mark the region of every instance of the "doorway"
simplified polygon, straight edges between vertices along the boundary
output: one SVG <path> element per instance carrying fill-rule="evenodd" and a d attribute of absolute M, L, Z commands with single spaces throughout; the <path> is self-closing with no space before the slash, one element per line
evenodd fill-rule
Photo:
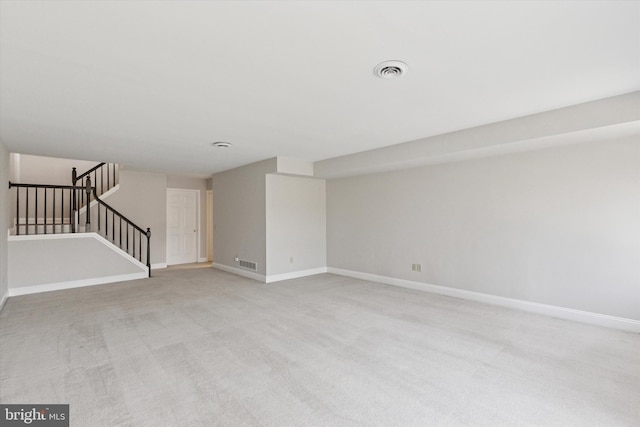
<path fill-rule="evenodd" d="M 209 263 L 213 261 L 213 207 L 213 191 L 208 189 L 207 194 L 207 207 L 206 211 L 207 217 L 207 259 Z"/>
<path fill-rule="evenodd" d="M 200 190 L 176 189 L 167 189 L 167 264 L 170 265 L 192 263 L 198 262 L 199 234 L 199 204 Z"/>

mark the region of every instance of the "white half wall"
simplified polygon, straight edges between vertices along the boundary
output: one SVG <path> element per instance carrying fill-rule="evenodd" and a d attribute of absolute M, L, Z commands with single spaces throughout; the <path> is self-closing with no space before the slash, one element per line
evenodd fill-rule
<path fill-rule="evenodd" d="M 290 273 L 310 271 L 326 268 L 326 181 L 317 179 L 269 174 L 266 177 L 266 238 L 267 280 L 278 278 L 293 278 Z"/>
<path fill-rule="evenodd" d="M 96 233 L 26 236 L 13 236 L 9 238 L 8 257 L 10 268 L 8 278 L 10 296 L 90 285 L 145 278 L 148 273 L 144 265 L 133 259 Z"/>
<path fill-rule="evenodd" d="M 640 137 L 577 144 L 498 156 L 327 181 L 327 231 L 328 267 L 383 277 L 428 284 L 640 321 L 640 168 Z M 412 271 L 412 264 L 421 264 L 421 271 Z"/>

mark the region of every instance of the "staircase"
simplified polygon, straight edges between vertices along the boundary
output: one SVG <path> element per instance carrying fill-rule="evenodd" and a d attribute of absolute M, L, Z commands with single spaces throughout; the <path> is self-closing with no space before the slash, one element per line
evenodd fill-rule
<path fill-rule="evenodd" d="M 86 187 L 87 180 L 90 180 L 95 187 L 96 193 L 99 197 L 102 197 L 108 193 L 118 185 L 119 179 L 119 167 L 117 164 L 109 163 L 100 163 L 80 175 L 77 175 L 76 167 L 72 168 L 72 176 L 71 181 L 74 186 Z M 84 197 L 81 201 L 81 207 L 85 205 Z"/>
<path fill-rule="evenodd" d="M 97 233 L 127 255 L 147 266 L 149 278 L 151 274 L 150 249 L 151 232 L 149 228 L 145 230 L 108 204 L 103 198 L 117 189 L 119 178 L 119 169 L 117 164 L 107 163 L 99 163 L 94 167 L 79 175 L 74 167 L 71 172 L 71 185 L 58 185 L 15 183 L 10 182 L 9 187 L 15 192 L 12 196 L 12 207 L 15 211 L 14 227 L 11 234 L 17 236 L 82 233 Z"/>

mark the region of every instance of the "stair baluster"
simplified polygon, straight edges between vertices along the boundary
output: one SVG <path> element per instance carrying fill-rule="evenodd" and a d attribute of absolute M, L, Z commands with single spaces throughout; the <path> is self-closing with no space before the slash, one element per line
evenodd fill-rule
<path fill-rule="evenodd" d="M 92 230 L 92 209 L 97 218 L 97 232 L 109 241 L 109 214 L 111 214 L 111 242 L 128 254 L 142 263 L 143 234 L 146 238 L 146 265 L 151 278 L 150 245 L 151 232 L 149 227 L 145 231 L 99 197 L 117 185 L 117 164 L 101 163 L 79 176 L 75 167 L 72 171 L 72 186 L 37 184 L 9 183 L 9 189 L 15 189 L 15 235 L 62 233 L 79 233 L 83 225 L 85 233 Z M 44 191 L 44 203 L 39 203 L 39 193 Z M 34 190 L 32 207 L 30 203 L 30 189 Z M 83 207 L 86 214 L 82 225 L 81 211 Z M 32 220 L 30 220 L 30 206 L 34 211 Z M 24 219 L 20 217 L 22 207 L 24 207 Z M 101 223 L 104 208 L 104 229 Z M 116 241 L 116 226 L 118 226 L 118 241 Z M 52 217 L 49 223 L 48 212 L 51 212 Z M 43 216 L 42 222 L 38 219 L 41 212 Z M 21 191 L 23 191 L 24 201 L 21 201 Z M 95 202 L 92 208 L 92 195 Z M 136 236 L 138 240 L 138 247 L 136 248 Z M 65 191 L 69 193 L 65 200 Z M 130 249 L 130 239 L 133 245 Z M 68 212 L 67 219 L 64 213 Z M 49 190 L 52 194 L 48 197 Z"/>

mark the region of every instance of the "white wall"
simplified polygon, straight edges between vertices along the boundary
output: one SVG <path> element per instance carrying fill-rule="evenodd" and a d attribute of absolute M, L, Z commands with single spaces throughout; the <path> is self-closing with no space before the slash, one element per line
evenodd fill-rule
<path fill-rule="evenodd" d="M 213 263 L 237 269 L 238 264 L 234 259 L 236 255 L 240 258 L 257 263 L 257 274 L 266 276 L 266 227 L 265 204 L 265 175 L 277 171 L 276 159 L 274 158 L 216 174 L 212 178 L 212 186 L 214 201 L 213 213 L 214 229 L 214 256 Z"/>
<path fill-rule="evenodd" d="M 9 213 L 10 199 L 10 192 L 8 188 L 9 175 L 10 155 L 4 143 L 0 139 L 0 309 L 8 296 L 8 272 L 9 268 L 8 257 L 8 250 L 7 231 L 10 226 L 10 217 Z"/>
<path fill-rule="evenodd" d="M 207 197 L 206 193 L 207 189 L 207 179 L 171 175 L 167 175 L 167 188 L 186 189 L 190 189 L 199 190 L 200 218 L 200 223 L 199 227 L 200 235 L 200 246 L 199 253 L 200 258 L 207 258 L 207 210 L 206 205 L 207 201 Z"/>
<path fill-rule="evenodd" d="M 327 181 L 327 231 L 328 265 L 332 267 L 467 290 L 517 299 L 640 320 L 640 158 L 640 140 L 634 138 L 586 143 L 397 171 Z M 412 263 L 422 264 L 422 272 L 411 271 Z"/>
<path fill-rule="evenodd" d="M 324 180 L 269 174 L 266 177 L 266 242 L 267 276 L 298 272 L 326 267 L 326 188 Z"/>

